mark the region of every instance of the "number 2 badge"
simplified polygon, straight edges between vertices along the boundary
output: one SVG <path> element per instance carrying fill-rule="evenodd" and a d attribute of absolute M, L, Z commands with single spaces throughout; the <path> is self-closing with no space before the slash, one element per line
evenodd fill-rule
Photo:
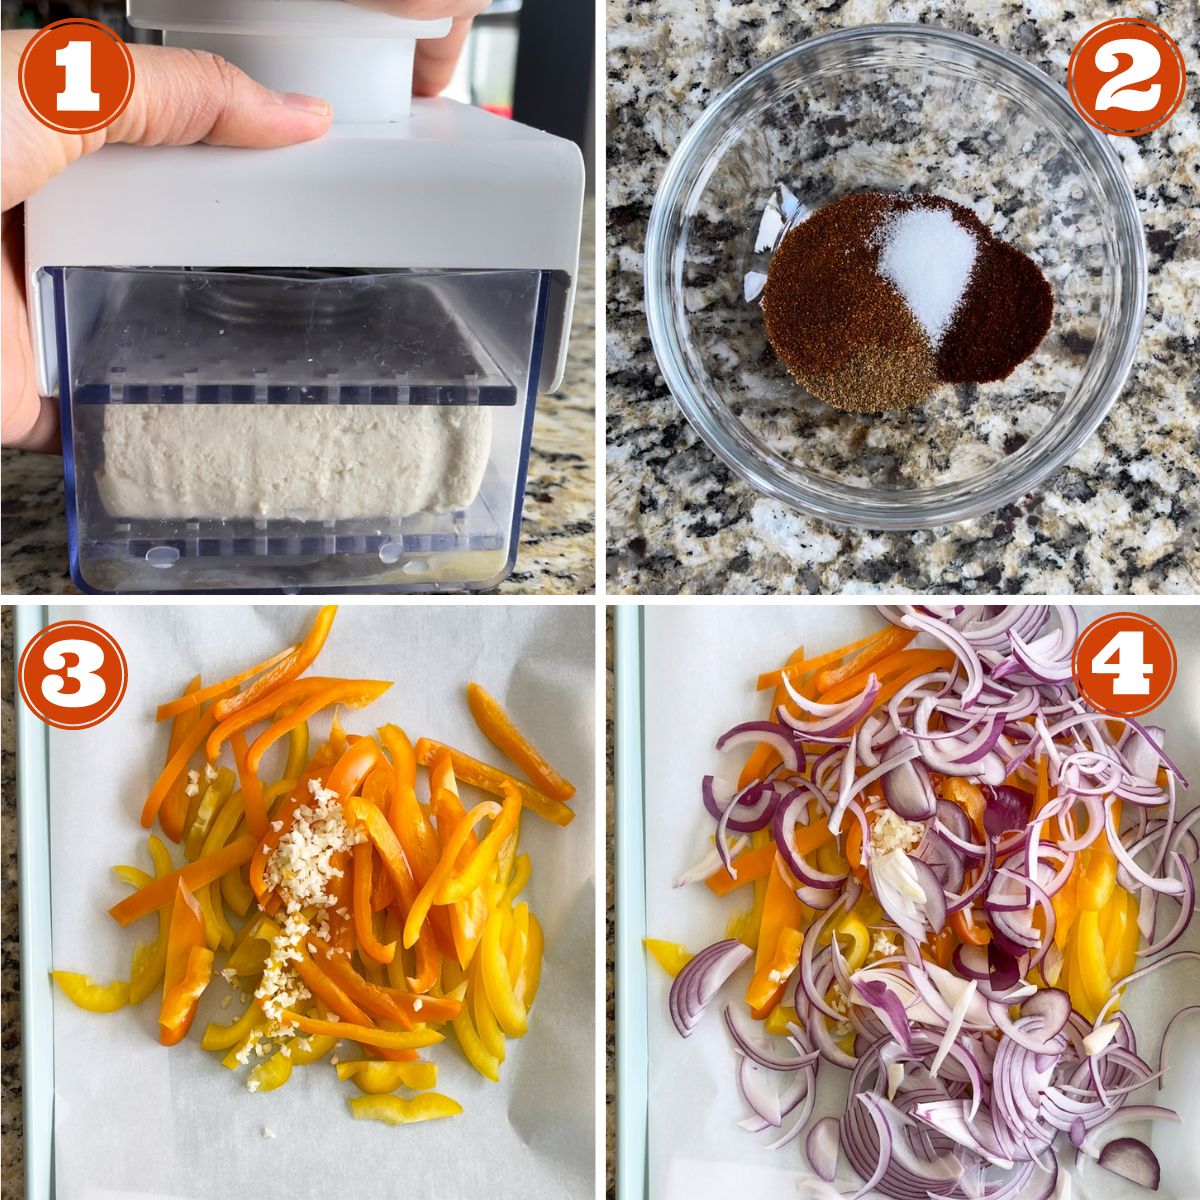
<path fill-rule="evenodd" d="M 1101 23 L 1083 35 L 1075 47 L 1068 66 L 1068 87 L 1073 104 L 1086 121 L 1103 132 L 1121 136 L 1139 136 L 1162 126 L 1181 105 L 1186 86 L 1186 73 L 1180 48 L 1164 30 L 1150 22 L 1133 18 L 1119 18 Z"/>

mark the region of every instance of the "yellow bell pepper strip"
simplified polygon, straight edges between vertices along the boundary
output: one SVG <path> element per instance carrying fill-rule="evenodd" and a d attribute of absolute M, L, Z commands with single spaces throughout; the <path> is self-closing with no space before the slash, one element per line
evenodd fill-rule
<path fill-rule="evenodd" d="M 232 692 L 248 679 L 269 669 L 293 653 L 297 647 L 293 644 L 262 662 L 232 677 L 204 687 L 190 687 L 178 698 L 159 706 L 156 712 L 156 722 L 166 720 L 196 709 L 211 700 L 219 699 Z"/>
<path fill-rule="evenodd" d="M 132 955 L 130 984 L 130 1004 L 139 1004 L 151 994 L 161 981 L 165 967 L 170 917 L 170 908 L 164 908 L 159 911 L 159 925 L 156 938 L 151 942 L 138 942 Z M 170 855 L 162 841 L 154 835 L 147 837 L 147 846 L 155 868 L 156 877 L 162 878 L 172 870 Z M 153 881 L 151 876 L 135 868 L 129 868 L 126 881 L 140 888 Z"/>
<path fill-rule="evenodd" d="M 786 927 L 779 931 L 773 953 L 754 974 L 746 994 L 746 1002 L 758 1020 L 768 1015 L 779 1002 L 788 979 L 798 966 L 804 935 L 800 930 Z M 763 943 L 760 936 L 760 948 Z"/>
<path fill-rule="evenodd" d="M 755 958 L 755 973 L 750 987 L 757 1000 L 750 1002 L 751 991 L 747 993 L 747 1002 L 755 1019 L 762 1020 L 779 1001 L 784 991 L 782 982 L 777 981 L 765 996 L 753 986 L 760 976 L 768 973 L 777 950 L 782 932 L 786 929 L 799 930 L 805 926 L 804 907 L 796 895 L 794 882 L 787 876 L 781 862 L 777 862 L 767 878 Z M 800 947 L 798 942 L 795 948 L 798 957 Z"/>
<path fill-rule="evenodd" d="M 365 1045 L 395 1050 L 415 1050 L 439 1043 L 444 1040 L 444 1036 L 436 1031 L 426 1028 L 407 1031 L 396 1031 L 338 1021 L 329 1021 L 310 1018 L 292 1010 L 284 1010 L 280 1015 L 281 1023 L 296 1025 L 303 1032 L 332 1036 Z"/>
<path fill-rule="evenodd" d="M 1114 893 L 1117 863 L 1107 837 L 1102 834 L 1090 847 L 1081 853 L 1082 869 L 1072 873 L 1077 874 L 1076 903 L 1080 909 L 1098 911 L 1108 903 Z"/>
<path fill-rule="evenodd" d="M 380 740 L 391 761 L 393 779 L 388 816 L 391 826 L 401 845 L 413 876 L 419 886 L 425 882 L 436 866 L 440 853 L 438 838 L 425 812 L 417 800 L 415 790 L 416 759 L 412 746 L 404 732 L 394 725 L 385 725 L 378 730 Z"/>
<path fill-rule="evenodd" d="M 452 1027 L 465 1057 L 481 1076 L 498 1083 L 501 1060 L 489 1053 L 483 1044 L 472 1022 L 468 1009 L 466 1007 L 452 1020 Z"/>
<path fill-rule="evenodd" d="M 293 1064 L 290 1054 L 286 1055 L 281 1051 L 277 1051 L 268 1058 L 255 1066 L 251 1072 L 247 1081 L 247 1090 L 254 1092 L 267 1092 L 275 1090 L 287 1083 L 292 1074 Z"/>
<path fill-rule="evenodd" d="M 183 771 L 169 789 L 160 809 L 158 819 L 164 834 L 177 844 L 182 836 L 184 818 L 187 812 L 189 798 L 186 793 L 187 777 Z M 167 763 L 176 752 L 180 745 L 200 720 L 201 710 L 197 705 L 175 717 L 168 742 Z M 196 675 L 185 690 L 185 697 L 196 693 L 200 689 L 201 677 Z"/>
<path fill-rule="evenodd" d="M 336 614 L 336 606 L 329 605 L 320 609 L 307 635 L 298 647 L 281 660 L 277 659 L 270 669 L 247 688 L 235 696 L 218 702 L 215 707 L 216 719 L 223 721 L 302 674 L 315 660 L 326 640 Z"/>
<path fill-rule="evenodd" d="M 207 835 L 232 793 L 236 780 L 234 773 L 223 766 L 217 770 L 216 777 L 203 788 L 196 807 L 185 828 L 183 843 L 184 857 L 193 862 L 202 852 Z"/>
<path fill-rule="evenodd" d="M 574 811 L 564 804 L 544 794 L 528 783 L 453 748 L 426 738 L 420 738 L 414 747 L 418 764 L 428 767 L 439 754 L 448 753 L 455 773 L 459 781 L 502 798 L 504 794 L 503 784 L 507 782 L 518 789 L 525 807 L 557 825 L 566 827 L 575 817 Z"/>
<path fill-rule="evenodd" d="M 513 912 L 512 940 L 505 950 L 510 984 L 514 989 L 523 971 L 525 959 L 528 951 L 530 922 L 530 913 L 527 903 L 521 902 Z M 506 919 L 506 930 L 509 925 Z"/>
<path fill-rule="evenodd" d="M 644 939 L 643 944 L 646 949 L 665 971 L 673 978 L 677 976 L 679 972 L 694 956 L 681 944 L 655 939 Z"/>
<path fill-rule="evenodd" d="M 396 948 L 395 943 L 383 944 L 377 936 L 373 924 L 372 881 L 374 851 L 371 842 L 358 843 L 353 850 L 354 861 L 353 880 L 353 916 L 359 951 L 377 963 L 386 963 L 393 960 Z"/>
<path fill-rule="evenodd" d="M 531 912 L 529 916 L 529 925 L 527 949 L 521 972 L 513 989 L 514 997 L 527 1013 L 531 1009 L 539 988 L 543 961 L 544 937 L 542 928 L 536 917 Z"/>
<path fill-rule="evenodd" d="M 213 951 L 206 946 L 193 946 L 190 950 L 183 974 L 172 986 L 164 991 L 164 998 L 159 1018 L 160 1030 L 160 1041 L 165 1045 L 174 1045 L 186 1035 L 194 1018 L 199 1000 L 211 980 L 214 957 Z"/>
<path fill-rule="evenodd" d="M 305 1038 L 292 1040 L 289 1044 L 291 1051 L 291 1060 L 294 1065 L 308 1065 L 330 1054 L 336 1046 L 338 1039 L 331 1036 L 321 1036 L 311 1035 Z"/>
<path fill-rule="evenodd" d="M 511 877 L 508 883 L 501 902 L 507 904 L 512 903 L 515 899 L 524 889 L 531 877 L 531 861 L 528 855 L 522 854 L 516 858 Z"/>
<path fill-rule="evenodd" d="M 434 902 L 439 905 L 446 905 L 464 899 L 484 883 L 499 854 L 501 848 L 517 827 L 522 807 L 520 792 L 506 784 L 504 802 L 488 833 L 470 854 L 462 868 L 456 867 L 438 889 Z"/>
<path fill-rule="evenodd" d="M 409 1124 L 461 1115 L 463 1110 L 461 1104 L 446 1096 L 438 1093 L 426 1093 L 410 1099 L 405 1099 L 391 1095 L 366 1095 L 349 1099 L 348 1104 L 354 1120 L 374 1120 L 393 1125 Z"/>
<path fill-rule="evenodd" d="M 275 742 L 288 735 L 293 728 L 309 719 L 323 709 L 336 704 L 344 704 L 352 708 L 361 708 L 374 701 L 392 686 L 390 682 L 381 681 L 342 680 L 331 684 L 309 697 L 286 715 L 276 720 L 251 744 L 247 758 L 247 769 L 257 771 L 266 752 Z"/>
<path fill-rule="evenodd" d="M 158 887 L 173 879 L 171 894 L 171 910 L 163 984 L 163 999 L 160 1014 L 160 1041 L 165 1045 L 175 1044 L 185 1036 L 191 1020 L 187 1007 L 186 993 L 197 981 L 202 972 L 202 959 L 192 960 L 192 951 L 202 949 L 207 952 L 210 971 L 212 958 L 205 941 L 205 927 L 201 909 L 186 881 L 175 872 L 150 887 Z M 151 889 L 147 887 L 130 899 L 145 894 Z M 182 984 L 184 993 L 173 995 Z"/>
<path fill-rule="evenodd" d="M 243 1041 L 253 1029 L 267 1022 L 256 1000 L 252 1000 L 239 1018 L 229 1025 L 224 1025 L 214 1022 L 207 1026 L 202 1038 L 201 1047 L 209 1051 L 227 1050 Z"/>
<path fill-rule="evenodd" d="M 487 1052 L 501 1062 L 505 1060 L 507 1051 L 504 1033 L 489 1002 L 480 966 L 482 951 L 472 962 L 469 973 L 468 999 L 471 1005 L 474 1024 L 482 1044 Z"/>
<path fill-rule="evenodd" d="M 856 971 L 865 964 L 870 948 L 870 935 L 864 922 L 857 913 L 851 911 L 846 913 L 837 921 L 834 932 L 837 937 L 849 939 L 851 944 L 849 950 L 844 952 L 845 963 L 850 972 Z"/>
<path fill-rule="evenodd" d="M 486 923 L 478 957 L 481 978 L 490 1006 L 506 1036 L 517 1038 L 524 1036 L 528 1026 L 526 1013 L 523 1006 L 516 1000 L 506 961 L 500 945 L 500 936 L 503 923 L 503 912 L 495 909 Z"/>
<path fill-rule="evenodd" d="M 485 736 L 504 756 L 521 769 L 538 790 L 552 799 L 565 802 L 573 798 L 576 788 L 549 765 L 544 757 L 521 732 L 498 701 L 475 682 L 470 682 L 467 689 L 468 706 L 478 726 Z"/>
<path fill-rule="evenodd" d="M 106 984 L 97 984 L 89 975 L 63 971 L 51 971 L 52 978 L 68 998 L 77 1006 L 90 1012 L 105 1013 L 116 1011 L 129 1003 L 130 995 L 130 984 L 121 980 Z"/>
<path fill-rule="evenodd" d="M 211 709 L 202 713 L 195 725 L 183 738 L 157 778 L 148 795 L 139 818 L 143 827 L 148 828 L 152 825 L 173 785 L 186 771 L 187 763 L 202 744 L 216 722 Z"/>
<path fill-rule="evenodd" d="M 403 944 L 407 949 L 416 943 L 422 925 L 443 884 L 451 877 L 459 854 L 466 844 L 475 824 L 485 817 L 497 817 L 502 810 L 500 805 L 490 801 L 484 801 L 471 810 L 458 824 L 445 842 L 439 863 L 416 897 L 406 917 L 403 932 Z"/>
<path fill-rule="evenodd" d="M 1104 944 L 1099 931 L 1098 916 L 1094 910 L 1082 909 L 1079 914 L 1075 926 L 1075 957 L 1074 964 L 1078 969 L 1078 979 L 1089 1003 L 1088 1011 L 1082 1010 L 1089 1020 L 1094 1020 L 1099 1010 L 1106 1002 L 1112 987 L 1112 980 L 1107 971 Z"/>
<path fill-rule="evenodd" d="M 173 902 L 176 885 L 182 881 L 190 890 L 211 882 L 225 873 L 249 861 L 257 844 L 253 835 L 245 834 L 212 855 L 202 857 L 161 877 L 109 909 L 109 915 L 125 926 Z"/>
<path fill-rule="evenodd" d="M 764 1027 L 768 1033 L 778 1036 L 790 1036 L 791 1032 L 789 1026 L 794 1025 L 799 1026 L 799 1018 L 796 1009 L 780 1004 L 770 1013 L 765 1022 Z"/>
<path fill-rule="evenodd" d="M 309 732 L 307 722 L 300 722 L 289 731 L 289 745 L 288 754 L 284 771 L 284 778 L 291 779 L 298 779 L 303 772 L 308 761 L 309 739 Z M 287 715 L 280 712 L 277 716 Z"/>
<path fill-rule="evenodd" d="M 361 1092 L 374 1095 L 391 1093 L 402 1086 L 419 1091 L 429 1090 L 437 1085 L 437 1065 L 431 1062 L 393 1062 L 369 1059 L 337 1063 L 336 1069 L 339 1080 L 352 1080 Z"/>

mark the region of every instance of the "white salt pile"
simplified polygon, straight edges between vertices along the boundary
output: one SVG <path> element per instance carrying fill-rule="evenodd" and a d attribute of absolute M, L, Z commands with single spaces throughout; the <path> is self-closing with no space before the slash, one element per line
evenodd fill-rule
<path fill-rule="evenodd" d="M 882 224 L 874 238 L 881 247 L 878 266 L 880 273 L 895 286 L 926 333 L 933 348 L 937 349 L 965 295 L 977 254 L 976 237 L 955 221 L 951 213 L 943 209 L 917 206 L 906 210 Z"/>

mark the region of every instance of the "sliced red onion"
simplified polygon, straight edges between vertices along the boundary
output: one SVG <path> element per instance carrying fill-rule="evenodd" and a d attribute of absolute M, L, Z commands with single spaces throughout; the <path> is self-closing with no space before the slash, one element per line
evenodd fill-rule
<path fill-rule="evenodd" d="M 904 1007 L 897 996 L 880 980 L 863 980 L 855 978 L 852 982 L 854 988 L 872 1008 L 897 1042 L 907 1051 L 911 1051 L 911 1031 Z"/>
<path fill-rule="evenodd" d="M 1156 1191 L 1160 1181 L 1160 1164 L 1150 1147 L 1140 1140 L 1132 1138 L 1118 1138 L 1106 1144 L 1099 1153 L 1098 1160 L 1100 1166 L 1141 1186 Z"/>
<path fill-rule="evenodd" d="M 765 1045 L 741 1027 L 739 1020 L 732 1006 L 726 1006 L 723 1013 L 725 1023 L 737 1047 L 746 1058 L 766 1069 L 781 1072 L 791 1072 L 799 1069 L 818 1058 L 816 1052 L 801 1053 L 799 1056 L 777 1053 L 772 1045 Z M 789 1045 L 796 1045 L 789 1040 Z M 770 1039 L 774 1042 L 780 1039 Z"/>
<path fill-rule="evenodd" d="M 962 698 L 963 707 L 970 707 L 981 693 L 984 681 L 983 668 L 978 653 L 970 641 L 957 630 L 941 622 L 910 613 L 901 620 L 905 627 L 924 633 L 947 646 L 955 655 L 966 672 L 966 684 Z"/>
<path fill-rule="evenodd" d="M 772 833 L 776 846 L 788 869 L 802 885 L 819 889 L 837 889 L 845 882 L 846 874 L 832 875 L 821 871 L 811 865 L 805 856 L 796 851 L 795 832 L 798 826 L 807 823 L 807 806 L 809 798 L 814 798 L 825 804 L 825 799 L 810 782 L 804 780 L 789 795 L 776 811 L 772 823 Z"/>
<path fill-rule="evenodd" d="M 993 787 L 985 785 L 982 789 L 985 801 L 983 820 L 985 832 L 994 837 L 1015 830 L 1024 830 L 1029 823 L 1034 797 L 1028 793 L 1008 785 Z"/>
<path fill-rule="evenodd" d="M 823 1180 L 832 1183 L 836 1176 L 840 1143 L 839 1122 L 835 1117 L 827 1116 L 815 1122 L 808 1134 L 805 1145 L 805 1152 L 808 1163 L 816 1175 Z"/>
<path fill-rule="evenodd" d="M 737 725 L 719 737 L 716 743 L 717 751 L 723 751 L 740 744 L 767 742 L 779 754 L 786 767 L 793 772 L 802 769 L 804 758 L 803 748 L 799 740 L 780 724 L 767 721 L 753 721 Z"/>
<path fill-rule="evenodd" d="M 1022 1016 L 1036 1016 L 1041 1020 L 1046 1035 L 1052 1037 L 1064 1028 L 1071 1014 L 1072 1007 L 1069 995 L 1058 988 L 1045 988 L 1039 990 L 1036 994 L 1023 1002 L 1021 1009 Z"/>
<path fill-rule="evenodd" d="M 742 1057 L 739 1064 L 737 1078 L 739 1093 L 744 1101 L 755 1115 L 768 1126 L 779 1128 L 782 1122 L 780 1096 L 776 1082 L 770 1071 L 746 1057 Z"/>
<path fill-rule="evenodd" d="M 900 764 L 882 776 L 881 782 L 886 803 L 898 816 L 910 821 L 924 821 L 933 816 L 936 808 L 936 801 L 928 771 L 923 763 L 913 760 Z"/>
<path fill-rule="evenodd" d="M 726 981 L 753 954 L 749 946 L 730 938 L 703 949 L 683 967 L 672 983 L 669 995 L 669 1006 L 673 1022 L 682 1037 L 689 1037 L 702 1018 L 708 1005 Z"/>
<path fill-rule="evenodd" d="M 1080 1153 L 1097 1159 L 1100 1149 L 1098 1137 L 1108 1130 L 1125 1124 L 1150 1120 L 1161 1120 L 1178 1124 L 1182 1123 L 1178 1113 L 1171 1109 L 1155 1105 L 1126 1105 L 1087 1131 L 1077 1144 L 1073 1132 L 1072 1142 Z"/>
<path fill-rule="evenodd" d="M 1200 1012 L 1200 1005 L 1189 1005 L 1178 1011 L 1172 1018 L 1165 1030 L 1161 1041 L 1158 1065 L 1159 1069 L 1158 1074 L 1161 1077 L 1167 1068 L 1167 1064 L 1169 1045 L 1175 1028 L 1179 1022 L 1189 1014 Z M 1161 1078 L 1159 1086 L 1161 1089 Z"/>
<path fill-rule="evenodd" d="M 1152 956 L 1171 946 L 1183 933 L 1193 917 L 1196 903 L 1196 884 L 1187 862 L 1179 852 L 1175 851 L 1169 855 L 1171 863 L 1175 868 L 1175 876 L 1183 885 L 1183 895 L 1172 897 L 1180 903 L 1180 909 L 1175 922 L 1169 931 L 1155 943 L 1142 949 L 1137 952 L 1138 958 Z"/>
<path fill-rule="evenodd" d="M 924 913 L 932 931 L 936 935 L 944 929 L 947 916 L 947 899 L 942 885 L 929 865 L 918 858 L 910 857 L 909 859 L 918 881 L 925 894 Z"/>

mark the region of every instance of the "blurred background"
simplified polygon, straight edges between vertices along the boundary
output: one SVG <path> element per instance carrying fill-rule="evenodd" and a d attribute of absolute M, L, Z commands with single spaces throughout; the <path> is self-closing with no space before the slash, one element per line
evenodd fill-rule
<path fill-rule="evenodd" d="M 494 0 L 476 22 L 446 95 L 574 141 L 584 154 L 589 194 L 594 190 L 593 151 L 594 8 L 592 0 Z M 124 0 L 0 0 L 0 25 L 6 29 L 39 27 L 74 15 L 104 22 L 130 42 L 155 40 L 152 33 L 132 29 L 126 22 Z"/>

